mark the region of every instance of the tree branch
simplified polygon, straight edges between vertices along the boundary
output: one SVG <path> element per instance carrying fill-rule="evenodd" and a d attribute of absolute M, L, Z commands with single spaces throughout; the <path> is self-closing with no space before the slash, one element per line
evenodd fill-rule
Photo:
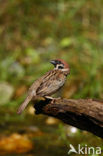
<path fill-rule="evenodd" d="M 76 127 L 82 130 L 85 130 L 90 132 L 102 138 L 103 138 L 103 101 L 90 99 L 59 99 L 53 100 L 47 99 L 45 100 L 41 100 L 34 105 L 34 107 L 36 110 L 36 114 L 45 114 L 49 116 L 52 116 L 59 119 L 68 124 Z"/>

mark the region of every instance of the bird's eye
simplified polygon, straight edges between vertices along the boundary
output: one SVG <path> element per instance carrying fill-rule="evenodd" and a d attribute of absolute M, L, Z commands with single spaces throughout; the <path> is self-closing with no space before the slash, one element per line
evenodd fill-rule
<path fill-rule="evenodd" d="M 63 69 L 63 66 L 59 66 L 58 69 Z"/>

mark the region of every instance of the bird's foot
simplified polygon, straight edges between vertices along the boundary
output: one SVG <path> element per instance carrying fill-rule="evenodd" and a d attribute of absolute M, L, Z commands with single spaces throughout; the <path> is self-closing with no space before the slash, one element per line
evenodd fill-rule
<path fill-rule="evenodd" d="M 49 100 L 55 99 L 53 97 L 49 96 L 45 96 L 45 99 L 51 99 Z"/>
<path fill-rule="evenodd" d="M 55 103 L 56 100 L 60 100 L 61 98 L 62 97 L 54 98 L 50 96 L 45 96 L 45 100 L 46 99 L 51 101 L 51 103 Z"/>
<path fill-rule="evenodd" d="M 46 96 L 44 97 L 47 101 L 51 102 L 53 99 L 54 98 L 50 96 Z"/>

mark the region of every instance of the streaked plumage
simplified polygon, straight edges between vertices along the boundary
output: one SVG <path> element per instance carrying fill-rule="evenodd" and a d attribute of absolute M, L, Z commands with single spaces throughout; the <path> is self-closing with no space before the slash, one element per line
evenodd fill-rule
<path fill-rule="evenodd" d="M 33 98 L 34 100 L 34 98 L 39 96 L 40 97 L 44 97 L 49 96 L 53 94 L 57 91 L 64 85 L 66 78 L 66 77 L 69 73 L 69 67 L 67 63 L 62 60 L 58 59 L 59 60 L 52 60 L 51 62 L 55 67 L 54 69 L 48 72 L 43 76 L 36 80 L 29 89 L 27 97 L 24 102 L 23 102 L 19 108 L 17 113 L 19 114 L 23 113 L 22 112 L 28 104 L 32 99 Z"/>

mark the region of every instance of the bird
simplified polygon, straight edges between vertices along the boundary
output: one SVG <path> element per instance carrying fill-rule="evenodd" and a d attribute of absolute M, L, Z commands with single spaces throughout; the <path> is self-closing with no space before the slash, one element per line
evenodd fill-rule
<path fill-rule="evenodd" d="M 39 78 L 35 81 L 34 82 L 31 86 L 28 91 L 27 96 L 23 103 L 20 106 L 17 111 L 17 114 L 21 114 L 27 106 L 32 99 L 34 100 L 35 98 L 39 97 L 50 98 L 50 96 L 58 91 L 64 84 L 66 80 L 67 75 L 70 73 L 70 68 L 68 64 L 64 60 L 60 59 L 53 59 L 55 60 L 51 60 L 50 63 L 54 65 L 54 68 L 46 73 L 46 74 Z"/>

